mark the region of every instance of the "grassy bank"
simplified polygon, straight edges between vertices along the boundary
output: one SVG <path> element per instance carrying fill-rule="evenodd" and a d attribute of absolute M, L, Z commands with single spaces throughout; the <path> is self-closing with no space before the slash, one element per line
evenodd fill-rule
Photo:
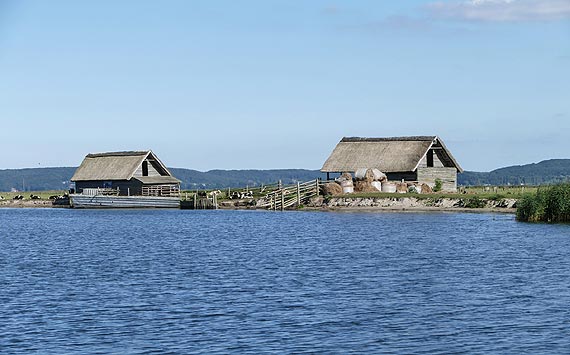
<path fill-rule="evenodd" d="M 520 221 L 531 222 L 548 222 L 552 223 L 565 222 L 570 222 L 570 183 L 563 184 L 540 188 L 534 194 L 526 196 L 519 201 L 516 218 Z"/>

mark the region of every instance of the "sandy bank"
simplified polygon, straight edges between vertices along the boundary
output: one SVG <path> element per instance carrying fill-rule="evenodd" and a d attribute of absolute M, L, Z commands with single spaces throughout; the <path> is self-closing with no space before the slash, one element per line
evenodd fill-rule
<path fill-rule="evenodd" d="M 0 200 L 0 207 L 11 208 L 48 208 L 57 207 L 59 208 L 67 206 L 54 206 L 51 200 Z"/>

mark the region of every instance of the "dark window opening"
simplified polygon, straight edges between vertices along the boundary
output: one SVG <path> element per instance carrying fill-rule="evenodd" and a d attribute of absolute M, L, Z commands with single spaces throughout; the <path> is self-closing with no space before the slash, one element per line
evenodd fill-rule
<path fill-rule="evenodd" d="M 434 152 L 432 149 L 430 149 L 427 154 L 427 167 L 434 167 L 434 160 L 433 156 Z"/>
<path fill-rule="evenodd" d="M 142 176 L 148 176 L 148 162 L 146 161 L 144 161 L 142 165 Z"/>

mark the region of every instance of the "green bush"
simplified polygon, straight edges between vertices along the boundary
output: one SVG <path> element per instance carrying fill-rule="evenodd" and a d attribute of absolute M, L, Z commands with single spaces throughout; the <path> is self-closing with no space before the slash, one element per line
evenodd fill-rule
<path fill-rule="evenodd" d="M 566 183 L 564 184 L 556 185 L 546 188 L 539 189 L 535 194 L 526 196 L 517 203 L 517 210 L 516 217 L 518 221 L 533 222 L 570 222 L 570 184 Z"/>
<path fill-rule="evenodd" d="M 434 189 L 433 187 L 433 192 L 438 192 L 442 190 L 443 184 L 442 180 L 438 179 L 436 179 L 435 182 Z"/>

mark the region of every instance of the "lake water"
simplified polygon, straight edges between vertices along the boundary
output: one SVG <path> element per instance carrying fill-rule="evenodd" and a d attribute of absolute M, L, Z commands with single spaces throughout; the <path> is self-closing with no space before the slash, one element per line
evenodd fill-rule
<path fill-rule="evenodd" d="M 0 354 L 268 354 L 301 353 L 344 354 L 561 354 L 570 352 L 570 226 L 518 224 L 512 215 L 441 213 L 350 213 L 140 210 L 0 209 Z"/>

